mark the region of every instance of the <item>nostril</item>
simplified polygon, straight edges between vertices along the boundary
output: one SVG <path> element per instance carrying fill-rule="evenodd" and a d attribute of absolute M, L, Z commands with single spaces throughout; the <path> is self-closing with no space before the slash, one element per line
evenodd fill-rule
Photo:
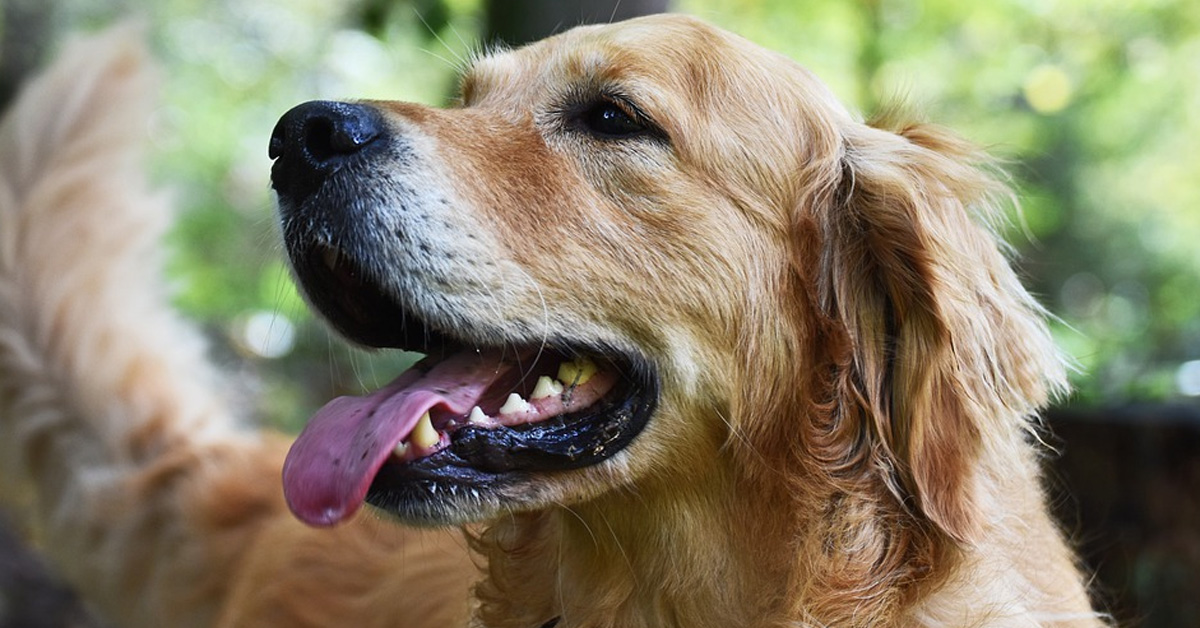
<path fill-rule="evenodd" d="M 336 150 L 335 131 L 334 124 L 327 118 L 315 117 L 306 121 L 303 132 L 305 146 L 309 155 L 318 162 L 327 162 L 338 154 L 345 154 L 354 151 Z"/>
<path fill-rule="evenodd" d="M 384 134 L 384 125 L 381 115 L 372 107 L 359 104 L 325 101 L 314 101 L 298 105 L 283 115 L 273 130 L 268 147 L 268 156 L 276 162 L 272 169 L 272 186 L 283 195 L 304 196 L 312 193 L 322 185 L 326 179 L 341 169 L 351 157 L 356 157 Z"/>
<path fill-rule="evenodd" d="M 329 103 L 318 103 L 302 118 L 300 131 L 304 147 L 310 157 L 318 162 L 326 162 L 345 155 L 354 154 L 373 141 L 380 135 L 380 124 L 378 116 L 375 111 L 364 106 L 345 103 L 331 102 Z"/>

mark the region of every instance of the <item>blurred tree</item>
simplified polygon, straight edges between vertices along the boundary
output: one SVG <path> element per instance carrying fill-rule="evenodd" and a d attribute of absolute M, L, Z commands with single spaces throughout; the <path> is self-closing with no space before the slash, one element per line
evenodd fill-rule
<path fill-rule="evenodd" d="M 5 0 L 0 6 L 0 108 L 7 104 L 21 83 L 42 61 L 51 38 L 56 4 L 41 0 Z"/>
<path fill-rule="evenodd" d="M 4 513 L 0 511 L 0 628 L 110 628 L 94 616 L 72 590 L 60 581 L 35 551 L 28 547 L 26 538 L 16 533 L 16 524 Z"/>
<path fill-rule="evenodd" d="M 669 0 L 488 0 L 485 4 L 485 32 L 483 40 L 489 43 L 499 41 L 516 47 L 534 41 L 581 24 L 614 22 L 646 14 L 665 12 L 668 8 Z"/>
<path fill-rule="evenodd" d="M 364 31 L 380 39 L 385 38 L 390 23 L 397 19 L 394 12 L 402 8 L 409 9 L 419 17 L 427 27 L 427 33 L 430 38 L 434 38 L 450 25 L 452 10 L 444 0 L 410 0 L 406 2 L 398 2 L 394 0 L 364 0 L 359 10 L 359 22 Z"/>

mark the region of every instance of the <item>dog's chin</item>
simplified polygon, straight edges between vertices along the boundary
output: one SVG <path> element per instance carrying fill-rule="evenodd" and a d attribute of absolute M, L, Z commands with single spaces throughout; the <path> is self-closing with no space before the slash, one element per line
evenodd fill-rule
<path fill-rule="evenodd" d="M 369 395 L 390 397 L 381 403 L 334 400 L 326 408 L 342 403 L 350 409 L 321 411 L 313 421 L 350 423 L 345 417 L 321 418 L 324 414 L 378 413 L 380 423 L 408 421 L 409 427 L 396 427 L 399 443 L 373 444 L 361 457 L 361 479 L 342 482 L 373 507 L 406 522 L 433 525 L 485 520 L 501 513 L 535 509 L 567 498 L 561 489 L 563 475 L 604 464 L 641 434 L 659 401 L 658 377 L 649 360 L 631 350 L 616 349 L 599 342 L 561 337 L 528 338 L 498 334 L 495 327 L 484 331 L 423 316 L 387 291 L 363 266 L 342 252 L 318 244 L 289 246 L 296 274 L 311 303 L 339 333 L 357 344 L 425 353 L 426 357 L 382 391 Z M 360 457 L 364 438 L 336 435 L 336 431 L 357 430 L 373 439 L 387 427 L 365 426 L 331 429 L 330 443 L 304 446 L 346 451 L 326 456 L 336 472 L 343 472 L 342 460 Z M 402 405 L 405 397 L 420 394 L 446 400 L 422 416 L 434 432 L 410 426 L 415 420 L 376 409 Z M 315 523 L 327 523 L 317 507 L 292 504 L 298 515 Z M 303 458 L 295 446 L 288 458 Z"/>

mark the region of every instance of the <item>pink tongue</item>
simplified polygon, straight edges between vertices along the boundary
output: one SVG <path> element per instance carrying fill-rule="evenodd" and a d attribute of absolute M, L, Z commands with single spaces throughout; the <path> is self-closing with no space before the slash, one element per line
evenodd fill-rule
<path fill-rule="evenodd" d="M 491 384 L 514 365 L 499 355 L 465 352 L 445 358 L 426 373 L 411 369 L 383 388 L 363 397 L 340 396 L 318 410 L 292 446 L 283 466 L 284 495 L 289 506 L 298 519 L 315 526 L 330 526 L 346 520 L 360 508 L 375 474 L 391 454 L 395 446 L 411 432 L 423 414 L 438 405 L 457 416 L 467 414 Z"/>

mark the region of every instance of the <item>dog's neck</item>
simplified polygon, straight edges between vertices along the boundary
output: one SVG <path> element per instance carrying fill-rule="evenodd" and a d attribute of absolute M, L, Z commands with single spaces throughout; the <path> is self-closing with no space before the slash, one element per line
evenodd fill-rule
<path fill-rule="evenodd" d="M 786 547 L 787 513 L 749 504 L 766 496 L 745 494 L 727 463 L 719 461 L 690 478 L 655 478 L 582 504 L 502 519 L 484 534 L 480 547 L 489 560 L 489 577 L 478 589 L 484 626 L 534 628 L 559 617 L 558 628 L 586 626 L 741 626 L 749 617 L 763 617 L 775 611 L 793 558 L 778 550 L 764 554 L 762 547 Z M 758 515 L 769 511 L 775 519 Z"/>
<path fill-rule="evenodd" d="M 711 463 L 685 477 L 656 475 L 584 503 L 505 517 L 481 535 L 476 547 L 488 560 L 487 577 L 476 589 L 481 623 L 489 628 L 537 628 L 555 621 L 556 628 L 636 627 L 773 625 L 771 618 L 834 625 L 884 625 L 894 623 L 910 587 L 934 584 L 957 562 L 946 544 L 921 542 L 918 522 L 904 520 L 902 506 L 891 507 L 872 489 L 848 493 L 815 477 L 799 483 L 780 474 L 747 476 L 719 447 Z"/>

